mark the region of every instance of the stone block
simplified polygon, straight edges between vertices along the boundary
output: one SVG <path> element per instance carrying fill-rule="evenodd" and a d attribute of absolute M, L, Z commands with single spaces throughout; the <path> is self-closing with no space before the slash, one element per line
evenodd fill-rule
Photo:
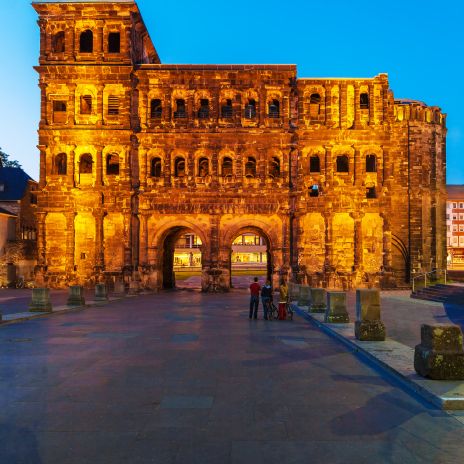
<path fill-rule="evenodd" d="M 311 288 L 311 304 L 310 309 L 309 307 L 310 312 L 319 313 L 325 313 L 327 307 L 326 296 L 326 290 L 322 288 Z"/>
<path fill-rule="evenodd" d="M 301 285 L 299 287 L 298 302 L 298 306 L 308 306 L 308 308 L 311 304 L 311 289 L 309 286 Z"/>
<path fill-rule="evenodd" d="M 32 298 L 31 302 L 29 306 L 29 311 L 34 312 L 52 312 L 52 305 L 50 299 L 49 288 L 32 288 Z"/>
<path fill-rule="evenodd" d="M 67 302 L 68 307 L 69 306 L 81 306 L 85 305 L 84 291 L 83 287 L 78 285 L 74 285 L 69 287 L 69 294 Z"/>
<path fill-rule="evenodd" d="M 120 280 L 116 280 L 114 284 L 114 293 L 120 295 L 124 295 L 126 290 L 125 289 L 125 285 L 124 281 Z"/>
<path fill-rule="evenodd" d="M 95 285 L 95 301 L 107 301 L 108 299 L 108 294 L 106 284 L 102 283 L 100 283 Z"/>
<path fill-rule="evenodd" d="M 129 289 L 128 293 L 131 295 L 134 295 L 139 293 L 140 291 L 140 282 L 136 280 L 131 280 L 129 284 Z"/>
<path fill-rule="evenodd" d="M 384 324 L 380 319 L 376 321 L 355 321 L 355 336 L 358 340 L 363 341 L 384 341 L 386 337 L 386 330 Z"/>
<path fill-rule="evenodd" d="M 464 380 L 464 360 L 463 339 L 460 327 L 452 325 L 439 324 L 433 325 L 423 324 L 421 327 L 421 343 L 415 347 L 414 362 L 414 368 L 419 375 L 436 380 Z"/>
<path fill-rule="evenodd" d="M 380 292 L 375 289 L 356 289 L 356 319 L 359 321 L 376 321 L 381 320 L 380 299 Z"/>
<path fill-rule="evenodd" d="M 330 323 L 349 323 L 349 317 L 346 306 L 346 292 L 327 292 L 327 308 L 325 312 L 325 316 L 324 321 Z"/>

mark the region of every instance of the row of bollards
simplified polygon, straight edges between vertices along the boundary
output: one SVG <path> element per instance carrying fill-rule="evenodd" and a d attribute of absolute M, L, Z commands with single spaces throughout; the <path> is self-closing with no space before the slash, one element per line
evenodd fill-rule
<path fill-rule="evenodd" d="M 49 288 L 32 288 L 32 299 L 28 309 L 32 312 L 52 312 L 53 309 L 50 297 L 50 292 Z M 84 287 L 77 285 L 69 286 L 69 293 L 67 301 L 67 306 L 73 307 L 74 306 L 85 306 Z M 106 284 L 100 283 L 95 286 L 94 302 L 100 303 L 108 301 L 108 292 Z M 115 288 L 115 292 L 117 293 L 119 289 Z"/>
<path fill-rule="evenodd" d="M 464 361 L 463 338 L 462 332 L 459 326 L 448 324 L 421 324 L 421 343 L 415 347 L 414 358 L 414 368 L 419 375 L 437 380 L 464 380 Z M 346 301 L 346 293 L 338 291 L 327 291 L 321 288 L 312 288 L 308 286 L 291 283 L 289 287 L 290 300 L 297 301 L 298 306 L 308 309 L 308 312 L 317 313 L 324 313 L 324 323 L 349 323 Z M 356 289 L 356 320 L 354 326 L 354 336 L 361 341 L 383 341 L 387 338 L 385 326 L 381 319 L 380 292 L 375 289 Z"/>

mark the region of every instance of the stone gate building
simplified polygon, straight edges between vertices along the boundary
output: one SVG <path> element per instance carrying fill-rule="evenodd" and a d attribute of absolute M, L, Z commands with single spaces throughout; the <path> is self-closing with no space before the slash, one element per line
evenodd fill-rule
<path fill-rule="evenodd" d="M 134 0 L 34 1 L 33 5 L 39 16 L 41 44 L 38 70 L 41 93 L 41 116 L 39 128 L 40 190 L 38 201 L 38 275 L 49 285 L 63 285 L 70 282 L 90 283 L 124 277 L 154 289 L 172 286 L 174 244 L 180 235 L 192 232 L 201 239 L 202 283 L 203 290 L 229 289 L 232 241 L 241 234 L 251 232 L 263 236 L 268 248 L 268 271 L 275 282 L 281 275 L 317 286 L 344 287 L 371 285 L 393 286 L 409 279 L 412 273 L 446 265 L 445 201 L 445 115 L 438 109 L 413 100 L 395 100 L 386 74 L 357 79 L 298 79 L 296 65 L 162 65 Z"/>

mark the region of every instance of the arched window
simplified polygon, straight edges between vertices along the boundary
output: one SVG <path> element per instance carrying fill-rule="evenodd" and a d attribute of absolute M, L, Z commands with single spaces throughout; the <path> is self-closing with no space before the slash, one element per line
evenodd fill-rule
<path fill-rule="evenodd" d="M 221 168 L 222 176 L 224 177 L 233 175 L 233 163 L 231 158 L 229 157 L 224 157 L 222 161 L 222 170 Z"/>
<path fill-rule="evenodd" d="M 349 172 L 349 160 L 347 156 L 345 155 L 340 155 L 342 156 L 337 156 L 336 163 L 336 171 L 341 173 L 345 173 Z"/>
<path fill-rule="evenodd" d="M 230 99 L 228 99 L 224 101 L 221 107 L 221 117 L 226 119 L 228 118 L 232 118 L 233 116 L 233 111 L 232 100 Z"/>
<path fill-rule="evenodd" d="M 310 159 L 310 164 L 309 168 L 310 172 L 320 172 L 320 161 L 319 156 L 311 156 Z"/>
<path fill-rule="evenodd" d="M 93 162 L 92 157 L 89 153 L 81 155 L 79 162 L 79 174 L 92 174 L 92 168 Z"/>
<path fill-rule="evenodd" d="M 321 97 L 319 93 L 314 93 L 310 95 L 310 117 L 312 118 L 316 118 L 319 116 L 320 110 Z"/>
<path fill-rule="evenodd" d="M 80 100 L 80 113 L 83 114 L 91 114 L 92 112 L 92 96 L 90 95 L 81 95 Z"/>
<path fill-rule="evenodd" d="M 248 119 L 254 119 L 256 116 L 256 101 L 253 99 L 248 99 L 248 102 L 246 106 L 245 107 L 245 118 Z"/>
<path fill-rule="evenodd" d="M 268 117 L 271 118 L 280 118 L 280 104 L 279 100 L 275 99 L 273 99 L 268 105 Z"/>
<path fill-rule="evenodd" d="M 177 99 L 176 102 L 176 110 L 174 113 L 174 117 L 175 119 L 180 118 L 186 118 L 187 116 L 185 100 L 183 99 Z"/>
<path fill-rule="evenodd" d="M 376 194 L 376 190 L 375 186 L 371 186 L 373 187 L 367 187 L 366 190 L 366 198 L 369 199 L 374 199 L 378 196 Z"/>
<path fill-rule="evenodd" d="M 66 101 L 53 100 L 53 122 L 56 123 L 66 123 L 67 119 L 67 106 Z"/>
<path fill-rule="evenodd" d="M 55 53 L 61 53 L 65 52 L 65 35 L 64 31 L 60 31 L 58 32 L 52 36 L 52 51 Z"/>
<path fill-rule="evenodd" d="M 55 157 L 54 164 L 54 173 L 58 175 L 66 175 L 67 173 L 67 157 L 66 153 L 60 153 Z"/>
<path fill-rule="evenodd" d="M 280 159 L 277 157 L 273 157 L 270 164 L 269 175 L 270 177 L 275 178 L 280 177 Z"/>
<path fill-rule="evenodd" d="M 159 178 L 161 177 L 162 169 L 161 159 L 158 157 L 156 157 L 151 159 L 150 170 L 150 176 L 155 178 Z"/>
<path fill-rule="evenodd" d="M 198 110 L 198 118 L 201 119 L 208 119 L 209 117 L 209 100 L 207 99 L 201 99 L 200 102 L 200 106 Z"/>
<path fill-rule="evenodd" d="M 185 177 L 186 173 L 186 169 L 185 162 L 184 158 L 180 157 L 179 157 L 175 159 L 175 169 L 174 173 L 175 177 Z"/>
<path fill-rule="evenodd" d="M 313 184 L 309 189 L 309 196 L 312 197 L 318 197 L 320 192 L 319 187 L 317 184 Z"/>
<path fill-rule="evenodd" d="M 91 30 L 86 30 L 80 34 L 80 52 L 83 53 L 92 53 L 93 51 L 93 34 Z"/>
<path fill-rule="evenodd" d="M 150 118 L 152 119 L 161 118 L 162 116 L 162 103 L 160 99 L 152 99 L 150 103 Z"/>
<path fill-rule="evenodd" d="M 372 154 L 366 156 L 366 172 L 377 172 L 377 167 L 376 156 Z"/>
<path fill-rule="evenodd" d="M 245 177 L 254 178 L 256 177 L 256 161 L 254 157 L 248 157 L 245 166 Z"/>
<path fill-rule="evenodd" d="M 204 177 L 208 175 L 209 173 L 209 160 L 206 158 L 203 157 L 199 159 L 198 164 L 198 174 L 200 177 Z"/>
<path fill-rule="evenodd" d="M 117 154 L 108 154 L 106 158 L 106 174 L 109 176 L 115 175 L 119 175 L 119 155 Z"/>
<path fill-rule="evenodd" d="M 361 93 L 360 96 L 360 109 L 369 109 L 369 97 L 368 93 Z"/>
<path fill-rule="evenodd" d="M 118 32 L 110 32 L 108 36 L 108 52 L 111 53 L 120 53 L 120 33 Z"/>

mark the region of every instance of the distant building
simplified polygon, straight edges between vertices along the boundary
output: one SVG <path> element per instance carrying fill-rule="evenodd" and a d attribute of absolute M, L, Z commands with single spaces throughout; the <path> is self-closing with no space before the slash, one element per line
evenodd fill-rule
<path fill-rule="evenodd" d="M 37 258 L 37 239 L 36 206 L 37 201 L 36 192 L 38 185 L 29 175 L 20 168 L 0 166 L 0 285 L 12 284 L 18 277 L 22 277 L 26 280 L 32 280 Z"/>
<path fill-rule="evenodd" d="M 448 195 L 446 213 L 447 243 L 448 267 L 464 267 L 464 185 L 447 185 L 447 193 Z"/>

